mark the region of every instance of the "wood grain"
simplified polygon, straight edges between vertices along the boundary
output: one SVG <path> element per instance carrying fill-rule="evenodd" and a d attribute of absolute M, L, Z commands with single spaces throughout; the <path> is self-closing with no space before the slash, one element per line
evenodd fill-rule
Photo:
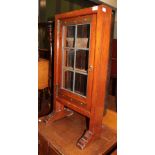
<path fill-rule="evenodd" d="M 76 146 L 77 139 L 83 134 L 83 132 L 86 128 L 85 117 L 76 113 L 70 117 L 65 118 L 55 122 L 48 126 L 47 126 L 43 124 L 39 124 L 39 138 L 41 137 L 48 142 L 48 147 L 53 148 L 59 153 L 57 154 L 66 155 L 105 155 L 112 149 L 116 146 L 116 140 L 117 140 L 116 136 L 116 132 L 105 125 L 103 123 L 102 131 L 100 137 L 92 142 L 90 145 L 83 150 L 78 149 Z M 43 155 L 45 154 L 41 154 L 39 155 Z"/>
<path fill-rule="evenodd" d="M 88 133 L 93 133 L 88 135 L 93 136 L 88 138 L 88 143 L 93 137 L 97 136 L 101 133 L 102 129 L 102 120 L 104 108 L 106 93 L 107 84 L 108 78 L 108 67 L 109 61 L 110 49 L 112 18 L 112 9 L 104 5 L 96 6 L 96 9 L 92 8 L 88 8 L 65 13 L 61 14 L 55 16 L 55 38 L 54 61 L 54 112 L 61 111 L 63 110 L 65 106 L 72 109 L 77 112 L 81 113 L 82 115 L 87 116 L 90 120 L 89 127 L 81 139 L 85 138 Z M 62 90 L 62 49 L 62 40 L 63 30 L 64 24 L 69 23 L 74 21 L 79 22 L 85 23 L 84 19 L 88 19 L 90 21 L 91 27 L 90 41 L 91 45 L 90 44 L 89 64 L 87 65 L 92 66 L 90 71 L 88 69 L 87 89 L 87 93 L 85 99 L 80 96 L 65 90 Z M 83 103 L 87 106 L 82 106 L 77 104 L 76 100 Z M 62 95 L 69 97 L 67 98 L 63 99 Z M 85 148 L 82 145 L 87 146 L 83 143 L 81 146 L 81 148 Z M 80 145 L 81 142 L 79 138 L 78 144 Z"/>

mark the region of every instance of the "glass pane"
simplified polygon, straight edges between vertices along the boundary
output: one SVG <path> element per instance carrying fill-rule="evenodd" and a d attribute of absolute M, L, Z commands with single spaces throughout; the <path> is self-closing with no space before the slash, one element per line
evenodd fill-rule
<path fill-rule="evenodd" d="M 72 67 L 73 69 L 74 65 L 74 50 L 66 49 L 64 53 L 64 63 L 66 67 Z"/>
<path fill-rule="evenodd" d="M 87 81 L 87 75 L 79 74 L 80 73 L 75 73 L 75 92 L 84 96 L 86 96 Z"/>
<path fill-rule="evenodd" d="M 64 71 L 64 77 L 63 84 L 64 88 L 69 90 L 72 91 L 73 89 L 73 72 L 69 71 Z"/>
<path fill-rule="evenodd" d="M 90 30 L 90 24 L 86 24 L 84 25 L 77 25 L 77 35 L 76 44 L 77 48 L 89 48 L 89 44 Z"/>
<path fill-rule="evenodd" d="M 64 46 L 69 47 L 74 47 L 75 41 L 75 26 L 67 26 L 67 30 L 66 34 L 67 32 L 66 41 L 66 45 Z"/>
<path fill-rule="evenodd" d="M 88 55 L 89 51 L 87 50 L 77 50 L 76 53 L 76 67 L 77 69 L 86 70 L 88 69 Z"/>

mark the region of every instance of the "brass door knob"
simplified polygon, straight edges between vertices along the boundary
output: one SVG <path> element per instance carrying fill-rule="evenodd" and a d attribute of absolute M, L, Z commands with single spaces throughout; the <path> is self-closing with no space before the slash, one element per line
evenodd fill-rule
<path fill-rule="evenodd" d="M 88 70 L 88 71 L 92 71 L 93 70 L 93 66 L 91 65 L 89 65 Z"/>

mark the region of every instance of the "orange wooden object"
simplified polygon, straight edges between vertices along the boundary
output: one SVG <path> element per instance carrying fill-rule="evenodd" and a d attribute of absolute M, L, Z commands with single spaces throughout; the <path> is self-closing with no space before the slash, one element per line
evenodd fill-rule
<path fill-rule="evenodd" d="M 43 122 L 38 125 L 38 129 L 39 135 L 38 137 L 39 141 L 39 146 L 38 151 L 39 149 L 39 155 L 111 155 L 110 153 L 115 147 L 116 149 L 117 140 L 116 131 L 112 129 L 108 126 L 102 123 L 103 127 L 101 133 L 101 134 L 97 140 L 96 140 L 83 150 L 82 151 L 76 147 L 76 143 L 78 138 L 82 135 L 83 132 L 86 128 L 85 117 L 76 113 L 75 112 L 72 116 L 64 118 L 64 119 L 57 121 L 53 123 L 48 126 L 45 126 Z M 50 153 L 51 148 L 54 152 Z"/>
<path fill-rule="evenodd" d="M 112 10 L 109 6 L 102 5 L 89 8 L 83 9 L 56 15 L 55 20 L 54 59 L 54 111 L 51 120 L 56 120 L 58 113 L 60 114 L 58 119 L 66 117 L 63 115 L 68 115 L 67 113 L 61 112 L 66 110 L 65 106 L 89 118 L 89 127 L 80 139 L 78 140 L 77 145 L 80 149 L 84 149 L 89 143 L 101 134 L 103 113 L 107 87 L 108 73 L 108 67 L 110 54 L 109 52 L 110 48 L 111 30 L 112 14 Z M 86 25 L 89 23 L 90 25 L 89 34 L 91 35 L 88 37 L 89 41 L 89 46 L 86 48 L 85 46 L 82 50 L 87 51 L 89 54 L 87 62 L 87 68 L 83 70 L 77 69 L 76 65 L 76 54 L 78 50 L 81 50 L 78 41 L 82 38 L 78 36 L 78 25 Z M 68 67 L 63 63 L 66 62 L 66 49 L 69 46 L 71 52 L 71 47 L 73 44 L 72 38 L 69 38 L 67 28 L 72 25 L 75 26 L 75 43 L 72 48 L 74 51 L 74 67 L 70 66 Z M 79 83 L 77 87 L 82 86 L 86 84 L 86 94 L 82 95 L 78 94 L 75 87 L 77 80 L 75 80 L 77 74 L 86 75 L 87 81 L 85 82 L 81 81 L 82 84 Z M 64 82 L 64 78 L 66 75 L 66 66 L 68 71 L 73 72 L 73 90 L 66 89 Z M 86 38 L 84 37 L 82 46 L 85 45 Z M 80 34 L 84 35 L 88 32 L 82 31 Z M 70 40 L 69 45 L 65 42 Z M 51 122 L 49 117 L 48 119 L 49 123 Z M 68 84 L 69 82 L 72 80 L 68 80 Z"/>
<path fill-rule="evenodd" d="M 48 79 L 49 75 L 48 77 L 49 73 L 49 61 L 44 59 L 39 59 L 38 64 L 38 88 L 39 90 L 44 89 L 48 87 Z"/>

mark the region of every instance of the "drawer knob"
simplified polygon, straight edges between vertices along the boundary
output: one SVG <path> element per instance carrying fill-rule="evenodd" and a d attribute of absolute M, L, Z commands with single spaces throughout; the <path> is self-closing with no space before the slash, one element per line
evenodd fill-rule
<path fill-rule="evenodd" d="M 91 71 L 93 70 L 93 66 L 91 65 L 90 64 L 88 70 Z"/>

